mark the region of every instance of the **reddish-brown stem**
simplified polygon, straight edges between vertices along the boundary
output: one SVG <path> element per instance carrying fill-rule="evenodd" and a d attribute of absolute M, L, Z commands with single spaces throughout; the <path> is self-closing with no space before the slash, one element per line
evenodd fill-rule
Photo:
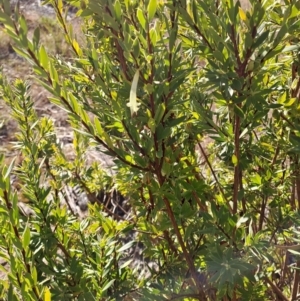
<path fill-rule="evenodd" d="M 196 270 L 191 256 L 187 250 L 186 246 L 184 242 L 178 226 L 175 217 L 168 199 L 164 196 L 164 201 L 167 211 L 168 215 L 170 219 L 175 232 L 177 238 L 188 266 L 194 281 L 197 287 L 199 293 L 199 297 L 201 295 L 203 301 L 207 300 L 201 284 L 199 283 Z"/>
<path fill-rule="evenodd" d="M 191 255 L 190 255 L 184 242 L 177 223 L 170 203 L 167 197 L 163 197 L 163 200 L 165 205 L 166 211 L 171 222 L 177 238 L 182 251 L 184 257 L 186 261 L 191 274 L 194 281 L 198 290 L 199 296 L 201 296 L 203 301 L 207 300 L 201 284 L 198 280 L 196 269 L 194 265 L 194 262 Z M 164 185 L 165 179 L 162 175 L 160 170 L 156 170 L 156 173 L 160 186 Z"/>
<path fill-rule="evenodd" d="M 236 214 L 237 213 L 238 203 L 238 193 L 240 181 L 240 170 L 239 166 L 240 152 L 240 142 L 239 138 L 240 134 L 240 117 L 236 115 L 235 118 L 235 125 L 234 129 L 235 133 L 235 140 L 234 138 L 235 144 L 235 155 L 237 159 L 237 162 L 234 168 L 234 182 L 233 201 L 233 206 L 232 210 L 233 214 Z"/>
<path fill-rule="evenodd" d="M 272 289 L 275 294 L 283 300 L 285 301 L 289 301 L 289 300 L 282 292 L 269 278 L 265 277 L 266 284 L 267 283 L 268 283 Z"/>
<path fill-rule="evenodd" d="M 295 156 L 295 180 L 297 196 L 298 203 L 297 204 L 299 210 L 300 208 L 300 180 L 299 169 L 298 156 Z"/>
<path fill-rule="evenodd" d="M 259 220 L 258 230 L 261 231 L 263 226 L 264 216 L 265 218 L 265 212 L 267 201 L 267 199 L 265 198 L 263 198 L 262 201 Z"/>
<path fill-rule="evenodd" d="M 240 191 L 243 191 L 243 180 L 242 182 L 243 176 L 243 172 L 241 169 L 239 175 L 239 180 L 240 188 L 239 186 Z M 246 201 L 244 196 L 242 199 L 242 208 L 244 213 L 246 213 L 247 208 L 246 207 Z"/>
<path fill-rule="evenodd" d="M 198 139 L 198 141 L 197 143 L 205 160 L 206 164 L 208 165 L 210 170 L 211 170 L 213 176 L 223 197 L 227 204 L 228 204 L 228 202 L 225 195 L 224 191 L 215 173 L 214 169 L 213 169 L 211 164 L 201 144 Z M 231 208 L 230 209 L 231 211 Z"/>
<path fill-rule="evenodd" d="M 291 195 L 290 202 L 291 207 L 294 211 L 296 208 L 296 183 L 295 179 L 292 179 Z"/>

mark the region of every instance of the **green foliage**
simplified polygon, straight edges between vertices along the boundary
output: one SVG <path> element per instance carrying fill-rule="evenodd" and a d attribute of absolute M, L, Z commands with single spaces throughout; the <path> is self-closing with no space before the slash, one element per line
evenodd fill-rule
<path fill-rule="evenodd" d="M 12 17 L 7 1 L 3 0 L 0 17 L 17 53 L 30 61 L 36 79 L 51 95 L 50 100 L 68 113 L 68 120 L 74 131 L 75 161 L 69 162 L 56 138 L 53 122 L 47 118 L 38 118 L 29 94 L 29 85 L 18 79 L 12 86 L 1 77 L 2 94 L 19 126 L 16 145 L 24 157 L 21 165 L 15 167 L 2 165 L 0 180 L 1 257 L 9 263 L 8 279 L 2 280 L 2 298 L 12 300 L 83 300 L 296 300 L 299 283 L 299 260 L 292 266 L 291 261 L 299 255 L 298 251 L 288 252 L 289 245 L 298 243 L 300 182 L 299 171 L 300 157 L 299 98 L 300 92 L 299 69 L 299 1 L 251 1 L 251 9 L 245 10 L 234 0 L 148 1 L 111 0 L 65 1 L 77 7 L 86 41 L 82 46 L 67 21 L 62 0 L 44 1 L 52 4 L 66 41 L 73 51 L 72 61 L 48 54 L 46 45 L 41 45 L 38 29 L 30 39 L 26 22 L 17 9 Z M 89 216 L 79 220 L 59 204 L 62 186 L 80 184 L 91 194 L 112 183 L 126 196 L 130 196 L 131 219 L 118 221 L 91 204 Z M 124 262 L 124 254 L 132 242 L 122 244 L 122 238 L 133 230 L 138 233 L 137 238 L 144 246 L 144 258 L 153 263 L 145 274 L 140 274 L 129 261 Z M 112 156 L 117 174 L 110 176 L 96 164 L 89 165 L 82 157 L 90 146 L 96 146 L 99 153 Z M 34 212 L 32 217 L 21 216 L 17 196 L 10 184 L 10 176 L 15 172 L 22 181 L 22 189 Z M 280 272 L 280 281 L 273 280 Z"/>

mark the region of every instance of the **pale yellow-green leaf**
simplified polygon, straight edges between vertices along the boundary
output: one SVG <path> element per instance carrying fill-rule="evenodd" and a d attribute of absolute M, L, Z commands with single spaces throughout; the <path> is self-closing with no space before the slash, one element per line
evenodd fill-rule
<path fill-rule="evenodd" d="M 156 12 L 157 6 L 157 0 L 150 0 L 148 6 L 147 11 L 148 9 L 148 19 L 150 22 L 153 18 Z"/>
<path fill-rule="evenodd" d="M 137 88 L 139 76 L 139 70 L 137 70 L 134 76 L 131 87 L 130 94 L 130 98 L 128 103 L 127 104 L 128 107 L 130 108 L 131 114 L 132 115 L 137 112 L 139 108 L 139 104 L 137 102 Z"/>
<path fill-rule="evenodd" d="M 235 157 L 237 156 L 233 154 L 232 157 L 232 162 L 234 165 L 235 167 L 237 165 L 238 161 L 237 157 Z"/>
<path fill-rule="evenodd" d="M 246 21 L 247 19 L 246 15 L 242 8 L 240 6 L 239 9 L 239 15 L 241 19 L 241 20 Z"/>
<path fill-rule="evenodd" d="M 58 0 L 57 3 L 57 7 L 61 15 L 63 15 L 63 9 L 64 5 L 62 0 Z"/>
<path fill-rule="evenodd" d="M 51 293 L 48 287 L 46 287 L 44 295 L 44 301 L 51 301 Z"/>
<path fill-rule="evenodd" d="M 125 155 L 125 160 L 129 163 L 134 164 L 135 162 L 133 158 L 129 155 Z"/>
<path fill-rule="evenodd" d="M 291 98 L 286 102 L 284 104 L 285 107 L 289 107 L 293 105 L 293 104 L 296 100 L 296 98 Z"/>
<path fill-rule="evenodd" d="M 285 103 L 287 95 L 287 93 L 285 92 L 279 97 L 278 102 L 280 104 L 281 104 Z"/>
<path fill-rule="evenodd" d="M 153 46 L 155 46 L 157 41 L 157 34 L 155 28 L 151 28 L 150 31 L 150 39 L 151 41 Z"/>
<path fill-rule="evenodd" d="M 97 132 L 101 137 L 103 133 L 103 129 L 100 122 L 98 118 L 95 117 L 94 120 L 95 127 L 97 131 Z"/>
<path fill-rule="evenodd" d="M 117 20 L 120 20 L 121 18 L 122 10 L 120 2 L 117 0 L 114 5 L 114 8 Z"/>
<path fill-rule="evenodd" d="M 106 132 L 103 132 L 103 136 L 106 143 L 110 149 L 114 149 L 114 147 L 112 141 L 109 136 Z"/>
<path fill-rule="evenodd" d="M 45 70 L 48 70 L 49 59 L 45 48 L 43 45 L 40 48 L 39 52 L 39 56 L 40 62 L 42 66 Z"/>
<path fill-rule="evenodd" d="M 118 95 L 116 91 L 111 91 L 111 96 L 113 100 L 116 100 Z"/>
<path fill-rule="evenodd" d="M 299 78 L 296 77 L 293 81 L 291 85 L 291 88 L 292 90 L 296 89 L 297 85 L 299 81 Z"/>
<path fill-rule="evenodd" d="M 139 21 L 140 24 L 145 31 L 146 29 L 146 20 L 144 16 L 143 12 L 139 7 L 137 10 L 137 17 Z"/>
<path fill-rule="evenodd" d="M 189 0 L 187 0 L 186 5 L 186 10 L 190 17 L 193 17 L 191 5 L 191 1 Z"/>
<path fill-rule="evenodd" d="M 78 42 L 74 39 L 73 40 L 72 44 L 74 49 L 76 52 L 78 56 L 82 56 L 82 51 L 80 47 L 79 46 Z"/>

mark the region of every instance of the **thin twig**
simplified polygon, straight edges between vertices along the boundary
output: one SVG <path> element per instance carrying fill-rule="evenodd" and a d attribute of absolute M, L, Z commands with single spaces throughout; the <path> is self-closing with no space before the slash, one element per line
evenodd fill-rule
<path fill-rule="evenodd" d="M 289 301 L 289 300 L 276 285 L 267 277 L 265 277 L 265 281 L 270 285 L 274 293 L 281 298 L 281 299 L 285 301 Z"/>
<path fill-rule="evenodd" d="M 209 167 L 216 182 L 220 191 L 223 196 L 223 197 L 227 204 L 228 204 L 228 202 L 223 189 L 222 186 L 219 181 L 211 164 L 201 144 L 198 138 L 197 142 L 197 146 L 198 145 L 205 160 L 205 161 Z"/>

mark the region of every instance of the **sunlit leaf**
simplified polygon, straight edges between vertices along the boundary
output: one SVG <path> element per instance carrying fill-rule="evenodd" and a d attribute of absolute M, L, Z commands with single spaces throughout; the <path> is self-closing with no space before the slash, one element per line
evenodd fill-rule
<path fill-rule="evenodd" d="M 241 7 L 239 7 L 239 15 L 242 21 L 243 19 L 243 21 L 247 20 L 247 17 L 245 13 Z"/>
<path fill-rule="evenodd" d="M 157 0 L 150 0 L 148 6 L 147 10 L 148 14 L 148 19 L 150 22 L 153 18 L 156 12 L 158 2 L 157 4 Z"/>
<path fill-rule="evenodd" d="M 232 157 L 232 162 L 234 165 L 235 167 L 237 165 L 238 161 L 237 157 L 235 157 L 237 156 L 233 154 Z"/>
<path fill-rule="evenodd" d="M 48 287 L 46 287 L 44 293 L 44 301 L 51 301 L 51 293 Z"/>
<path fill-rule="evenodd" d="M 131 87 L 130 94 L 130 98 L 128 103 L 127 104 L 128 107 L 130 108 L 131 114 L 132 115 L 138 111 L 140 103 L 139 105 L 137 102 L 137 88 L 139 77 L 139 70 L 137 70 L 134 76 Z"/>

